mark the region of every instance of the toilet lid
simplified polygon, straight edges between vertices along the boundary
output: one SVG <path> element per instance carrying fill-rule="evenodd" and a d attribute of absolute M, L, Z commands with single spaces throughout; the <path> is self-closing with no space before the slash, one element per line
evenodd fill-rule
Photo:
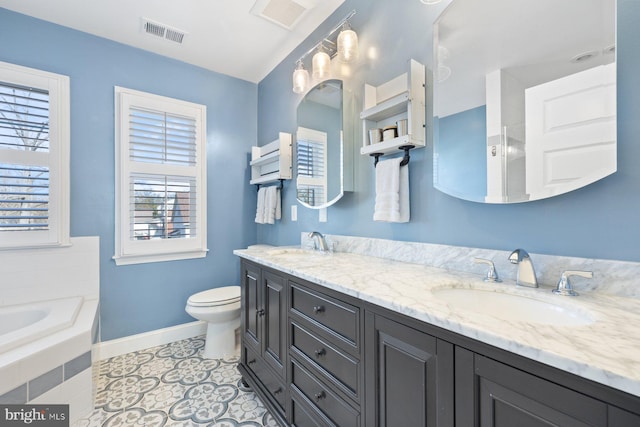
<path fill-rule="evenodd" d="M 188 304 L 194 306 L 216 306 L 234 303 L 240 301 L 240 286 L 227 286 L 225 287 L 215 288 L 197 293 L 191 296 L 188 300 Z"/>

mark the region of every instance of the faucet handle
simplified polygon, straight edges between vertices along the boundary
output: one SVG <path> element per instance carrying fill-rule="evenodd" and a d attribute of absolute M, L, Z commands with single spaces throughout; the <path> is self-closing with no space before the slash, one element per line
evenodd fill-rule
<path fill-rule="evenodd" d="M 502 281 L 499 277 L 494 264 L 492 260 L 485 259 L 476 257 L 474 260 L 475 263 L 479 263 L 486 264 L 490 266 L 489 270 L 487 272 L 486 276 L 483 280 L 486 282 L 502 282 Z"/>
<path fill-rule="evenodd" d="M 593 276 L 593 272 L 589 271 L 569 270 L 565 270 L 562 274 L 556 288 L 552 292 L 557 295 L 570 296 L 575 296 L 580 295 L 574 291 L 571 285 L 570 278 L 572 276 L 578 276 L 591 279 Z"/>

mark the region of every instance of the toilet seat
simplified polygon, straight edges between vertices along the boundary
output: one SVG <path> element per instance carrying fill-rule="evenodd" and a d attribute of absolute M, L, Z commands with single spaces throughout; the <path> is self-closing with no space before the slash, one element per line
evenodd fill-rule
<path fill-rule="evenodd" d="M 206 290 L 195 294 L 188 298 L 187 304 L 194 307 L 211 307 L 227 305 L 239 302 L 241 295 L 239 286 L 228 286 Z"/>

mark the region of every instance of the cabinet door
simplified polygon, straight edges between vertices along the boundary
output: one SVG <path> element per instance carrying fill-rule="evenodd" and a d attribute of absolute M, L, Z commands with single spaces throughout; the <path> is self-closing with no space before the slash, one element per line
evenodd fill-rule
<path fill-rule="evenodd" d="M 261 301 L 260 276 L 260 269 L 253 265 L 243 262 L 242 265 L 242 322 L 241 329 L 245 344 L 253 348 L 256 353 L 261 352 L 261 334 L 260 332 L 261 326 L 258 314 L 262 307 Z"/>
<path fill-rule="evenodd" d="M 277 275 L 264 271 L 263 276 L 264 285 L 263 289 L 264 295 L 264 316 L 264 335 L 262 351 L 265 361 L 284 379 L 286 366 L 285 359 L 287 350 L 286 333 L 286 316 L 287 312 L 285 284 L 285 279 Z"/>
<path fill-rule="evenodd" d="M 640 415 L 634 414 L 613 406 L 609 406 L 608 421 L 608 427 L 623 427 L 640 426 Z"/>
<path fill-rule="evenodd" d="M 607 426 L 607 409 L 605 404 L 590 397 L 485 357 L 457 347 L 455 354 L 456 378 L 456 423 L 460 425 L 487 427 L 545 427 L 556 426 L 560 427 Z"/>
<path fill-rule="evenodd" d="M 452 425 L 452 421 L 443 419 L 438 423 L 438 368 L 436 354 L 438 340 L 434 337 L 382 316 L 368 312 L 365 319 L 366 373 L 366 425 L 383 427 L 412 426 L 443 426 Z M 439 378 L 442 383 L 447 381 L 443 378 Z M 454 382 L 451 375 L 450 383 Z"/>

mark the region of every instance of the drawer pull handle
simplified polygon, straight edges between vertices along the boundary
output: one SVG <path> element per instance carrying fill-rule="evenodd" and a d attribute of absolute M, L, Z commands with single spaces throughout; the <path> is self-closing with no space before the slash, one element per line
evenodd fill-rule
<path fill-rule="evenodd" d="M 314 395 L 315 400 L 318 401 L 319 401 L 325 398 L 326 396 L 325 392 L 324 391 L 320 391 Z"/>
<path fill-rule="evenodd" d="M 259 316 L 264 316 L 265 312 L 265 310 L 263 309 L 259 309 L 261 310 L 257 310 L 256 314 Z"/>
<path fill-rule="evenodd" d="M 326 350 L 323 348 L 322 348 L 315 351 L 315 356 L 318 358 L 325 355 L 326 354 Z"/>
<path fill-rule="evenodd" d="M 247 362 L 249 366 L 250 365 L 254 364 L 256 363 L 256 359 L 252 359 Z"/>
<path fill-rule="evenodd" d="M 276 394 L 279 394 L 283 392 L 283 391 L 282 387 L 277 388 L 275 391 L 273 391 L 274 396 Z"/>
<path fill-rule="evenodd" d="M 313 309 L 314 314 L 319 314 L 324 312 L 325 310 L 324 306 L 314 306 Z"/>

